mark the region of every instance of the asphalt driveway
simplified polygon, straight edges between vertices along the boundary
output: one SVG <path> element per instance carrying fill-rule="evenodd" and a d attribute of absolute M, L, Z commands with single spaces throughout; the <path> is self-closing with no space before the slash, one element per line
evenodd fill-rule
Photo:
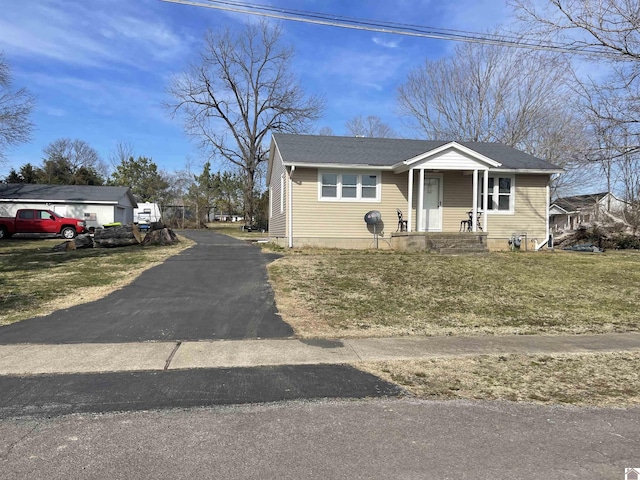
<path fill-rule="evenodd" d="M 292 329 L 277 314 L 272 290 L 268 282 L 266 265 L 276 257 L 263 254 L 259 248 L 243 241 L 205 230 L 180 232 L 197 244 L 144 273 L 130 285 L 100 300 L 59 311 L 47 316 L 30 319 L 0 328 L 0 344 L 31 343 L 97 343 L 229 339 L 279 338 L 292 336 Z"/>

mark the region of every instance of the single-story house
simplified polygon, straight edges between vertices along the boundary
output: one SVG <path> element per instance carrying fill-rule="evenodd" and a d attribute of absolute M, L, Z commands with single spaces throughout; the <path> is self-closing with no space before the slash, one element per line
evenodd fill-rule
<path fill-rule="evenodd" d="M 559 198 L 551 204 L 549 213 L 550 217 L 550 224 L 553 232 L 573 231 L 582 225 L 589 225 L 595 222 L 601 222 L 609 219 L 605 213 L 606 212 L 614 214 L 623 210 L 626 204 L 610 192 L 603 192 L 599 193 L 581 195 Z"/>
<path fill-rule="evenodd" d="M 0 184 L 0 216 L 14 216 L 17 210 L 27 208 L 45 208 L 53 211 L 64 217 L 78 218 L 86 221 L 87 227 L 97 227 L 114 222 L 120 222 L 124 224 L 133 222 L 133 212 L 137 205 L 136 200 L 129 187 L 108 186 L 72 185 L 14 184 Z"/>
<path fill-rule="evenodd" d="M 380 247 L 402 249 L 416 238 L 448 234 L 450 238 L 474 235 L 490 249 L 507 249 L 514 236 L 525 239 L 525 248 L 540 247 L 549 239 L 549 183 L 552 175 L 561 173 L 562 169 L 543 160 L 499 143 L 440 141 L 299 135 L 274 133 L 272 137 L 267 174 L 269 193 L 269 234 L 272 241 L 285 246 L 317 246 L 351 248 L 371 248 L 373 236 L 378 235 Z M 381 221 L 374 225 L 365 222 L 364 217 L 369 211 L 380 211 Z M 398 210 L 406 224 L 399 222 Z"/>

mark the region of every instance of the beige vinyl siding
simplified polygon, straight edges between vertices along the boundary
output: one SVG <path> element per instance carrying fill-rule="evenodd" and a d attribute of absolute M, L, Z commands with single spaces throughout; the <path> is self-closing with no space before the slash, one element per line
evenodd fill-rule
<path fill-rule="evenodd" d="M 406 175 L 396 175 L 391 172 L 381 172 L 381 201 L 319 201 L 318 196 L 318 170 L 314 168 L 305 168 L 297 167 L 293 174 L 293 226 L 294 246 L 297 238 L 359 238 L 368 239 L 372 237 L 374 231 L 364 221 L 365 214 L 371 210 L 377 210 L 381 212 L 382 222 L 377 228 L 378 233 L 389 235 L 397 230 L 397 218 L 396 207 L 406 211 Z"/>
<path fill-rule="evenodd" d="M 443 232 L 458 232 L 460 229 L 460 222 L 468 219 L 468 212 L 472 210 L 473 206 L 473 176 L 459 171 L 444 172 L 443 209 Z"/>
<path fill-rule="evenodd" d="M 270 185 L 271 203 L 271 215 L 269 219 L 269 233 L 270 237 L 285 237 L 287 234 L 286 230 L 287 226 L 286 220 L 288 200 L 287 196 L 288 176 L 287 171 L 282 161 L 279 151 L 276 148 L 271 171 L 271 176 L 269 181 Z M 281 198 L 283 201 L 283 211 L 281 211 Z M 284 182 L 280 181 L 284 175 Z M 284 191 L 280 189 L 284 185 Z"/>
<path fill-rule="evenodd" d="M 515 175 L 515 209 L 513 214 L 489 213 L 488 222 L 488 228 L 489 238 L 497 238 L 506 239 L 511 238 L 512 234 L 526 234 L 529 241 L 536 239 L 540 242 L 546 238 L 547 206 L 547 192 L 546 187 L 549 180 L 549 175 Z"/>

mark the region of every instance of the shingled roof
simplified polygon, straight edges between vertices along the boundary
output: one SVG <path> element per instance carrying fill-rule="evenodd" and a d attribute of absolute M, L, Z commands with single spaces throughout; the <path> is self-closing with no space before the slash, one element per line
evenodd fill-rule
<path fill-rule="evenodd" d="M 591 207 L 596 204 L 610 192 L 602 192 L 598 193 L 581 195 L 560 198 L 551 203 L 557 206 L 568 212 L 575 211 L 587 207 Z"/>
<path fill-rule="evenodd" d="M 438 148 L 451 142 L 447 141 L 376 138 L 302 135 L 274 133 L 273 138 L 281 154 L 284 163 L 298 165 L 311 164 L 391 167 L 405 161 Z M 501 164 L 500 169 L 515 170 L 530 170 L 557 171 L 562 169 L 546 161 L 500 143 L 472 142 L 456 142 L 459 144 Z"/>
<path fill-rule="evenodd" d="M 80 203 L 104 203 L 117 204 L 123 197 L 128 196 L 133 204 L 136 205 L 136 201 L 129 187 L 111 186 L 69 185 L 20 184 L 0 184 L 0 200 L 25 200 Z"/>

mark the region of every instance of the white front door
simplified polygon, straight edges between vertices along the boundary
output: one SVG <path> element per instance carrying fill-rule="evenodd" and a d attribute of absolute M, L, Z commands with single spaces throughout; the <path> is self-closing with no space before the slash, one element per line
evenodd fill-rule
<path fill-rule="evenodd" d="M 442 178 L 429 176 L 425 178 L 423 202 L 422 215 L 422 223 L 423 231 L 436 232 L 442 230 L 442 209 L 441 186 Z"/>

